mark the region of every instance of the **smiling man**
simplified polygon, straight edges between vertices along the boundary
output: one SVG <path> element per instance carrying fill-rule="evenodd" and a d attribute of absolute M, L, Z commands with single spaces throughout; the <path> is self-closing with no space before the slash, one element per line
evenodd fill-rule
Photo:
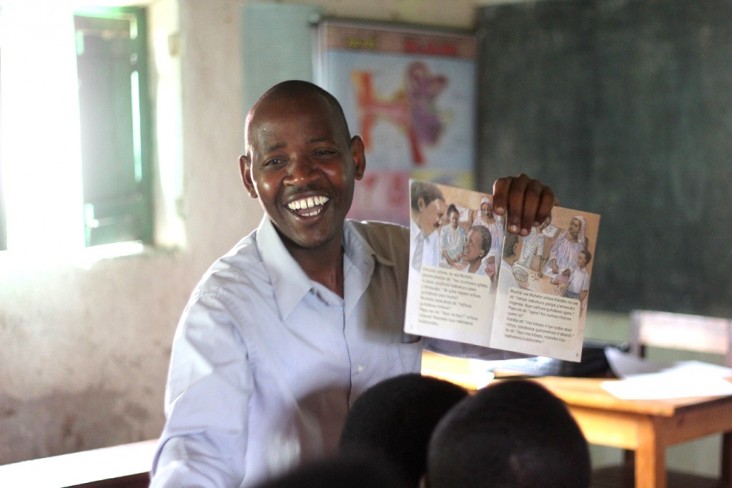
<path fill-rule="evenodd" d="M 409 230 L 394 224 L 346 220 L 356 181 L 362 178 L 366 165 L 363 140 L 350 134 L 338 100 L 317 86 L 303 81 L 287 81 L 274 86 L 259 99 L 246 118 L 245 153 L 239 160 L 244 186 L 252 197 L 258 199 L 265 213 L 259 227 L 213 264 L 194 291 L 180 321 L 173 343 L 166 395 L 166 422 L 153 464 L 152 486 L 201 487 L 247 486 L 270 477 L 300 463 L 335 452 L 347 412 L 360 393 L 384 379 L 419 370 L 423 341 L 403 334 L 409 260 Z M 494 186 L 495 204 L 507 210 L 515 232 L 527 233 L 531 225 L 546 218 L 554 202 L 551 189 L 523 175 L 498 180 Z M 493 351 L 494 357 L 503 357 L 503 351 Z"/>

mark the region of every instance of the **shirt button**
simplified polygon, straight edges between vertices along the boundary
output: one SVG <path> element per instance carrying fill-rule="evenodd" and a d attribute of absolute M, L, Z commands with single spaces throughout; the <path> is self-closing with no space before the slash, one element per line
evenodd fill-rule
<path fill-rule="evenodd" d="M 359 373 L 363 372 L 365 368 L 364 367 L 363 365 L 358 365 L 356 368 L 356 372 Z"/>

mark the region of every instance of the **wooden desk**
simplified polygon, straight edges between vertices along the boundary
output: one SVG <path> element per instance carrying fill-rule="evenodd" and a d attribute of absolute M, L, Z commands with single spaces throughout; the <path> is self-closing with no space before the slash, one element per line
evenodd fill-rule
<path fill-rule="evenodd" d="M 635 487 L 640 488 L 667 488 L 665 453 L 666 447 L 716 433 L 723 433 L 721 487 L 732 488 L 732 397 L 699 398 L 647 401 L 617 399 L 601 388 L 599 384 L 607 379 L 556 377 L 546 377 L 533 379 L 546 387 L 565 402 L 590 443 L 626 449 L 635 450 Z"/>

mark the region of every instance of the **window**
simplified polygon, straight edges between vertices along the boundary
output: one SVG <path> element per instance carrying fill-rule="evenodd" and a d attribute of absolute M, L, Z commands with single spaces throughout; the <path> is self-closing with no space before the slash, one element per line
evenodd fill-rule
<path fill-rule="evenodd" d="M 3 8 L 1 14 L 3 22 L 1 104 L 2 124 L 0 172 L 0 249 L 23 250 L 41 247 L 75 249 L 102 244 L 130 241 L 152 243 L 153 226 L 151 126 L 149 109 L 146 28 L 145 10 L 141 8 L 103 8 L 73 12 L 53 3 L 30 2 L 24 7 Z"/>
<path fill-rule="evenodd" d="M 147 94 L 146 41 L 144 10 L 128 8 L 76 14 L 75 21 L 79 91 L 82 165 L 86 245 L 136 240 L 147 242 L 152 241 L 152 219 L 149 122 Z"/>

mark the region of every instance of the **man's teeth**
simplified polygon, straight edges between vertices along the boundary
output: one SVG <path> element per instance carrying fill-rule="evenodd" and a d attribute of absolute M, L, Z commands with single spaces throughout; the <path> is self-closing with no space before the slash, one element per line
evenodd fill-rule
<path fill-rule="evenodd" d="M 311 216 L 315 215 L 321 211 L 320 207 L 330 200 L 329 198 L 324 196 L 314 196 L 294 201 L 288 204 L 288 208 L 293 211 L 301 211 L 310 209 L 314 210 L 310 212 L 304 213 L 302 214 L 306 216 Z"/>

